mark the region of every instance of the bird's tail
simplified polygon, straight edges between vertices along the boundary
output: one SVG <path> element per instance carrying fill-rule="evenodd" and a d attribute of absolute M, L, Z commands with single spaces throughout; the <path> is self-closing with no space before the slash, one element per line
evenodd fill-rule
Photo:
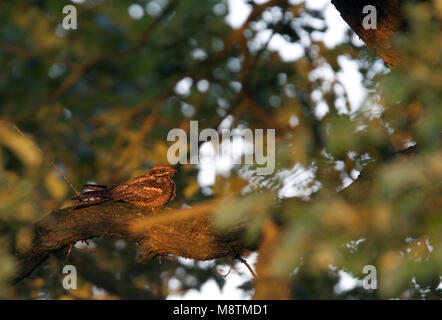
<path fill-rule="evenodd" d="M 110 187 L 105 185 L 89 184 L 85 184 L 84 186 L 83 184 L 82 190 L 97 191 L 101 191 L 106 189 Z"/>
<path fill-rule="evenodd" d="M 104 186 L 97 186 L 98 190 L 85 192 L 82 194 L 76 197 L 72 198 L 72 200 L 77 200 L 81 202 L 81 203 L 75 206 L 76 209 L 86 207 L 97 204 L 107 201 L 111 199 L 111 195 L 109 191 L 111 190 L 111 188 L 107 188 Z M 89 190 L 92 188 L 86 187 L 88 188 L 83 188 Z M 98 187 L 102 187 L 101 189 Z"/>

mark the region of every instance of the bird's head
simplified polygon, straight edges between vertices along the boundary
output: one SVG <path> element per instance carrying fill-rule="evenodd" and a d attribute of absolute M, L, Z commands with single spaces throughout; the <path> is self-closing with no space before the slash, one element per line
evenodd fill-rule
<path fill-rule="evenodd" d="M 161 177 L 166 176 L 172 178 L 176 172 L 177 171 L 173 168 L 168 166 L 156 166 L 149 170 L 150 171 L 146 174 L 149 175 L 157 177 Z"/>

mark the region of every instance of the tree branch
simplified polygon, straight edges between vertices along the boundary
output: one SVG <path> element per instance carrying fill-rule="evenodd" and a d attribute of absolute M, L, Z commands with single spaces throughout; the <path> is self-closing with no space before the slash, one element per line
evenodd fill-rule
<path fill-rule="evenodd" d="M 391 41 L 395 33 L 400 29 L 404 22 L 402 6 L 404 2 L 403 0 L 354 0 L 350 2 L 346 0 L 333 0 L 331 1 L 340 13 L 342 17 L 359 37 L 370 47 L 374 50 L 379 57 L 382 58 L 389 67 L 393 67 L 398 64 L 400 58 L 398 50 L 392 46 Z M 364 19 L 367 15 L 362 9 L 369 5 L 374 6 L 377 11 L 377 25 L 376 29 L 365 29 L 362 24 Z"/>
<path fill-rule="evenodd" d="M 102 204 L 79 209 L 71 207 L 55 211 L 51 213 L 35 224 L 33 247 L 26 250 L 17 249 L 16 254 L 20 267 L 13 282 L 15 284 L 32 273 L 36 268 L 52 254 L 78 241 L 96 237 L 107 237 L 118 238 L 139 243 L 136 261 L 142 263 L 148 261 L 158 255 L 166 255 L 170 254 L 196 260 L 209 260 L 222 257 L 234 257 L 247 251 L 256 249 L 254 244 L 245 244 L 241 239 L 243 224 L 226 233 L 220 231 L 212 224 L 211 219 L 212 212 L 216 209 L 217 202 L 211 201 L 195 205 L 191 208 L 179 209 L 161 208 L 154 211 L 144 208 L 137 207 L 129 203 L 109 201 Z"/>

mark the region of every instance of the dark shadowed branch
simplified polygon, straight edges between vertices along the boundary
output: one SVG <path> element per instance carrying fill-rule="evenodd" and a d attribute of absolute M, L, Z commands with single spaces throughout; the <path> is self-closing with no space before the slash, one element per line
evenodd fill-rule
<path fill-rule="evenodd" d="M 400 57 L 398 51 L 392 46 L 391 41 L 394 35 L 402 26 L 404 22 L 403 15 L 404 11 L 402 6 L 405 1 L 393 0 L 355 0 L 350 2 L 345 0 L 332 0 L 332 2 L 340 13 L 342 17 L 364 42 L 375 51 L 377 55 L 383 59 L 388 66 L 393 67 L 398 64 Z M 366 29 L 363 25 L 364 18 L 369 15 L 362 10 L 368 5 L 376 7 L 377 25 L 375 29 Z"/>

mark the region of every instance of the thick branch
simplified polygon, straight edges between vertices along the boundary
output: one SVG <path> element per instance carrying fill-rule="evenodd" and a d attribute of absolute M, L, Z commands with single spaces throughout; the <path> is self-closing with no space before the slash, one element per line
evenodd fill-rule
<path fill-rule="evenodd" d="M 208 202 L 196 205 L 192 208 L 180 209 L 156 209 L 154 213 L 150 209 L 140 208 L 128 203 L 108 201 L 102 204 L 76 210 L 72 207 L 52 212 L 35 225 L 33 247 L 23 252 L 17 251 L 17 257 L 21 266 L 13 282 L 15 283 L 28 276 L 50 255 L 78 241 L 94 237 L 107 237 L 118 238 L 138 242 L 137 262 L 146 262 L 157 255 L 165 255 L 170 254 L 196 260 L 207 260 L 240 254 L 244 251 L 255 249 L 253 245 L 245 245 L 240 239 L 242 227 L 228 233 L 222 233 L 211 224 L 211 214 L 216 206 L 216 202 Z"/>
<path fill-rule="evenodd" d="M 400 58 L 398 51 L 391 45 L 391 41 L 394 34 L 400 29 L 404 22 L 402 6 L 404 2 L 403 0 L 354 0 L 350 1 L 346 0 L 331 0 L 343 18 L 365 43 L 375 51 L 377 55 L 383 59 L 388 66 L 396 66 Z M 365 29 L 363 25 L 364 18 L 369 14 L 364 13 L 363 8 L 369 5 L 376 7 L 377 26 L 376 29 Z"/>

